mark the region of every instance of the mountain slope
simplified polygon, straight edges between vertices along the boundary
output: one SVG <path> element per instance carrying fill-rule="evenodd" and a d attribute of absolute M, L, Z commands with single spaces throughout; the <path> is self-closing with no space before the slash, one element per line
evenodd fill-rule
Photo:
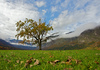
<path fill-rule="evenodd" d="M 23 40 L 19 40 L 13 39 L 8 41 L 14 46 L 12 47 L 14 47 L 26 50 L 33 50 L 37 48 L 38 47 L 35 47 L 30 44 L 26 43 L 26 45 L 20 45 L 22 44 L 18 45 L 18 43 Z M 16 46 L 16 44 L 17 44 L 17 45 Z"/>
<path fill-rule="evenodd" d="M 80 34 L 80 36 L 71 38 L 63 38 L 57 39 L 53 41 L 46 44 L 46 48 L 45 46 L 43 49 L 47 50 L 45 49 L 54 50 L 58 50 L 56 49 L 61 50 L 68 50 L 81 49 L 100 49 L 100 26 L 99 26 L 94 29 L 90 29 L 85 31 Z"/>
<path fill-rule="evenodd" d="M 0 49 L 7 50 L 8 49 L 9 50 L 13 49 L 12 50 L 18 49 L 19 48 L 14 48 L 13 45 L 12 45 L 9 43 L 1 39 L 0 40 Z"/>

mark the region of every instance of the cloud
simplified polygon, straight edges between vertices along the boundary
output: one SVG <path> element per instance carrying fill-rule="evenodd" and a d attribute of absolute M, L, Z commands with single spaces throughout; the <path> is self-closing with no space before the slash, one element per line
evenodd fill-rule
<path fill-rule="evenodd" d="M 36 6 L 40 7 L 45 6 L 46 2 L 42 1 L 37 1 L 35 2 Z"/>
<path fill-rule="evenodd" d="M 56 3 L 57 4 L 62 1 L 60 0 L 56 0 L 55 4 Z"/>
<path fill-rule="evenodd" d="M 64 33 L 66 33 L 70 31 L 74 31 L 75 30 L 76 32 L 77 28 L 78 28 L 82 25 L 87 28 L 89 28 L 84 25 L 88 25 L 88 24 L 92 25 L 96 23 L 100 24 L 100 1 L 98 0 L 92 0 L 94 1 L 88 0 L 57 0 L 53 1 L 45 0 L 35 0 L 37 1 L 32 0 L 26 1 L 28 0 L 0 0 L 0 37 L 3 38 L 14 38 L 15 34 L 16 34 L 16 30 L 15 23 L 20 20 L 24 21 L 26 17 L 27 18 L 31 18 L 37 21 L 39 18 L 40 16 L 43 20 L 43 18 L 47 18 L 46 22 L 51 20 L 51 24 L 53 27 L 54 28 L 53 32 L 59 32 L 63 34 Z M 81 31 L 85 29 L 85 28 L 81 30 Z M 90 27 L 91 29 L 92 27 L 92 26 Z"/>
<path fill-rule="evenodd" d="M 46 10 L 42 10 L 43 14 L 44 16 L 47 11 Z"/>
<path fill-rule="evenodd" d="M 67 5 L 71 3 L 70 2 L 69 0 L 65 0 L 65 2 L 61 3 L 61 6 L 59 6 L 63 9 L 62 7 L 66 7 L 66 9 L 65 9 L 61 12 L 57 18 L 54 18 L 51 22 L 52 27 L 53 25 L 54 31 L 54 32 L 58 32 L 58 31 L 62 33 L 62 32 L 66 32 L 71 31 L 76 29 L 82 25 L 84 24 L 89 25 L 87 24 L 91 25 L 95 25 L 95 23 L 98 23 L 100 26 L 100 8 L 99 10 L 100 6 L 100 3 L 99 5 L 100 1 L 94 0 L 95 1 L 87 0 L 88 1 L 82 0 L 77 0 L 76 2 L 72 1 L 74 2 L 71 4 L 75 6 L 73 10 L 71 9 L 69 10 L 68 6 L 70 5 Z M 86 27 L 87 28 L 92 28 L 92 26 L 88 27 Z M 84 27 L 83 31 L 85 29 L 85 26 Z M 82 1 L 82 5 L 81 3 Z"/>
<path fill-rule="evenodd" d="M 76 28 L 75 31 L 75 32 L 68 34 L 64 34 L 59 36 L 59 38 L 65 38 L 76 37 L 80 35 L 83 31 L 90 29 L 92 29 L 100 25 L 100 23 L 90 22 L 92 23 L 89 23 L 83 24 Z"/>
<path fill-rule="evenodd" d="M 63 7 L 67 7 L 69 2 L 71 1 L 69 0 L 65 0 L 65 1 L 61 3 L 62 8 Z"/>
<path fill-rule="evenodd" d="M 31 4 L 29 4 L 21 2 L 22 3 L 18 2 L 14 2 L 14 4 L 11 0 L 11 3 L 9 0 L 9 2 L 5 0 L 1 0 L 3 1 L 0 1 L 0 38 L 4 38 L 2 39 L 6 38 L 4 39 L 9 38 L 14 38 L 15 34 L 16 34 L 16 30 L 15 23 L 20 20 L 22 20 L 22 21 L 26 19 L 24 18 L 31 18 L 35 20 L 38 20 L 39 16 L 40 13 L 38 12 L 36 7 L 35 7 Z"/>
<path fill-rule="evenodd" d="M 56 6 L 52 6 L 51 10 L 52 12 L 56 12 L 57 11 L 57 7 Z"/>

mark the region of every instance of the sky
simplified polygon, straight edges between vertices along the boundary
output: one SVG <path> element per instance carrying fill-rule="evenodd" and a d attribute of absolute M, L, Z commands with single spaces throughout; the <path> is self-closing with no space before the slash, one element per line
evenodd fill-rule
<path fill-rule="evenodd" d="M 58 32 L 61 34 L 61 37 L 72 37 L 77 36 L 83 31 L 87 29 L 90 29 L 100 25 L 100 0 L 0 0 L 0 38 L 5 39 L 14 39 L 16 34 L 17 34 L 16 29 L 15 23 L 19 21 L 19 20 L 24 21 L 26 17 L 27 18 L 32 19 L 36 21 L 40 18 L 48 24 L 49 23 L 51 24 L 54 30 L 49 33 L 53 33 Z M 75 31 L 71 34 L 67 35 L 65 33 L 69 32 L 71 31 Z"/>

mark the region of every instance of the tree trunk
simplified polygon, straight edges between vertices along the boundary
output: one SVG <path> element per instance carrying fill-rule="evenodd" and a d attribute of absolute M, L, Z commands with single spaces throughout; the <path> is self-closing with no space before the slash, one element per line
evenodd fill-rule
<path fill-rule="evenodd" d="M 39 43 L 39 50 L 43 50 L 41 48 L 41 40 Z"/>
<path fill-rule="evenodd" d="M 41 45 L 39 45 L 39 50 L 43 50 L 41 48 Z"/>

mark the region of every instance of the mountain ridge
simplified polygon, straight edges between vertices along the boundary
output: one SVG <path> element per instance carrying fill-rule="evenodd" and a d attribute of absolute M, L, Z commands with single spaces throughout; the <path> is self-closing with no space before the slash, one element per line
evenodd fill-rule
<path fill-rule="evenodd" d="M 100 49 L 100 26 L 97 27 L 93 29 L 89 29 L 82 32 L 79 36 L 70 38 L 61 38 L 54 40 L 53 39 L 53 43 L 52 41 L 48 43 L 47 44 L 43 49 L 46 50 L 69 50 L 82 49 Z"/>
<path fill-rule="evenodd" d="M 0 50 L 18 50 L 20 48 L 17 48 L 13 47 L 13 45 L 9 43 L 2 39 L 0 39 Z"/>

